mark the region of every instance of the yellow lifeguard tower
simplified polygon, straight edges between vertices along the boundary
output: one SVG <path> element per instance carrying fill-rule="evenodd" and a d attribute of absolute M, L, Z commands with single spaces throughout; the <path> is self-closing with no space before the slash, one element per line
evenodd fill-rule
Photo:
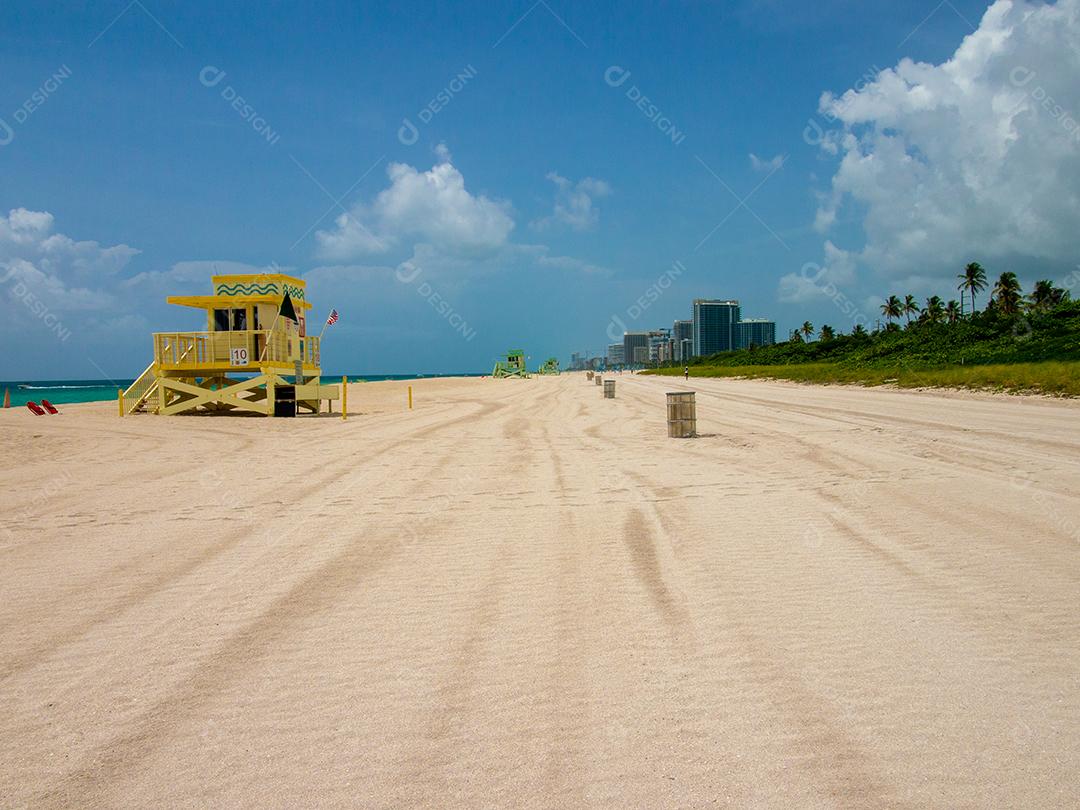
<path fill-rule="evenodd" d="M 166 302 L 206 310 L 207 331 L 154 333 L 154 360 L 123 395 L 122 412 L 133 413 L 145 409 L 162 416 L 196 411 L 221 412 L 249 411 L 269 416 L 294 416 L 300 408 L 318 414 L 321 402 L 340 398 L 339 386 L 320 384 L 320 338 L 307 335 L 307 312 L 311 309 L 304 280 L 283 274 L 213 275 L 213 295 L 198 296 L 170 296 Z M 282 307 L 287 295 L 295 321 L 289 315 L 290 306 Z"/>

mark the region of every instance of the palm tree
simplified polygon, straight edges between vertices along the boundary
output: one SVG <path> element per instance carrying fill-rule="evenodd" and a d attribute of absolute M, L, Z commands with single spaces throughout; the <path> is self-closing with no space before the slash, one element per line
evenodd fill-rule
<path fill-rule="evenodd" d="M 1028 299 L 1029 307 L 1035 310 L 1049 309 L 1062 303 L 1069 298 L 1068 290 L 1055 287 L 1051 281 L 1043 279 L 1036 282 L 1033 291 Z"/>
<path fill-rule="evenodd" d="M 804 323 L 801 328 L 801 331 L 806 340 L 809 341 L 815 331 L 812 323 L 808 321 L 804 321 Z"/>
<path fill-rule="evenodd" d="M 881 306 L 881 312 L 890 324 L 892 319 L 901 317 L 903 310 L 903 305 L 899 298 L 895 295 L 891 295 Z"/>
<path fill-rule="evenodd" d="M 950 299 L 944 310 L 947 322 L 954 325 L 960 318 L 962 314 L 962 306 L 955 300 Z"/>
<path fill-rule="evenodd" d="M 801 329 L 794 329 L 790 334 L 789 341 L 793 343 L 804 343 Z"/>
<path fill-rule="evenodd" d="M 1003 272 L 993 287 L 993 296 L 998 308 L 1003 314 L 1010 315 L 1018 312 L 1023 298 L 1020 284 L 1015 273 L 1011 272 Z"/>
<path fill-rule="evenodd" d="M 829 341 L 835 338 L 835 331 L 830 325 L 823 325 L 819 332 L 819 339 L 823 342 Z"/>
<path fill-rule="evenodd" d="M 920 313 L 920 309 L 913 295 L 908 294 L 905 298 L 902 308 L 902 312 L 907 318 L 907 323 L 910 325 L 912 315 Z"/>
<path fill-rule="evenodd" d="M 987 284 L 987 279 L 985 271 L 978 262 L 972 262 L 967 265 L 964 270 L 958 277 L 961 281 L 957 289 L 963 293 L 965 291 L 969 292 L 971 297 L 971 312 L 975 313 L 975 294 L 986 288 Z M 961 311 L 962 307 L 963 297 L 961 297 Z"/>
<path fill-rule="evenodd" d="M 867 332 L 864 326 L 860 323 L 856 323 L 852 330 L 852 337 L 863 337 L 867 335 Z"/>
<path fill-rule="evenodd" d="M 939 296 L 935 295 L 927 299 L 925 311 L 924 312 L 927 322 L 934 324 L 940 323 L 945 315 L 945 309 L 942 300 Z"/>

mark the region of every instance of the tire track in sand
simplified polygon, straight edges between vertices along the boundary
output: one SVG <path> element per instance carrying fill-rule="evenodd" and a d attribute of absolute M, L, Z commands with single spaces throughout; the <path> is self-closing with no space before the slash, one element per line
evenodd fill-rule
<path fill-rule="evenodd" d="M 217 695 L 242 679 L 244 674 L 260 666 L 307 624 L 332 611 L 339 602 L 403 550 L 397 530 L 392 527 L 370 534 L 356 532 L 347 543 L 266 606 L 255 619 L 238 630 L 205 659 L 185 681 L 139 715 L 124 732 L 88 756 L 54 786 L 37 797 L 35 803 L 63 806 L 86 806 L 111 803 L 106 800 L 113 783 L 129 774 L 171 740 L 168 730 L 175 730 L 192 719 Z M 455 454 L 447 451 L 429 468 L 423 480 L 429 480 L 447 465 Z"/>

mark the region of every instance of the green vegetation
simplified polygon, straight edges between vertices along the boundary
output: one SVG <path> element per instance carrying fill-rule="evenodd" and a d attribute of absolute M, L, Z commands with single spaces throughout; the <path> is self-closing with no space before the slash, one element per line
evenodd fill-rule
<path fill-rule="evenodd" d="M 817 341 L 809 341 L 814 331 L 808 322 L 793 332 L 789 341 L 772 346 L 723 353 L 691 361 L 690 372 L 693 376 L 769 377 L 819 383 L 893 384 L 904 387 L 941 386 L 1016 391 L 1031 391 L 1080 397 L 1080 301 L 1072 301 L 1067 290 L 1039 280 L 1030 296 L 1024 296 L 1014 273 L 1003 273 L 992 287 L 992 296 L 984 311 L 960 315 L 961 304 L 932 296 L 921 307 L 912 296 L 890 296 L 881 307 L 887 326 L 870 334 L 858 324 L 847 336 L 827 325 L 821 327 Z M 973 262 L 960 276 L 960 294 L 973 304 L 975 294 L 989 286 L 983 269 Z M 681 374 L 681 367 L 658 369 L 659 374 Z M 898 321 L 906 316 L 908 322 L 902 329 Z"/>
<path fill-rule="evenodd" d="M 782 379 L 819 384 L 846 384 L 873 385 L 889 384 L 907 388 L 932 387 L 968 388 L 1010 392 L 1025 392 L 1072 396 L 1080 396 L 1080 362 L 1045 361 L 1037 363 L 1023 363 L 958 366 L 932 369 L 860 368 L 834 363 L 810 363 L 795 365 L 755 366 L 722 366 L 696 365 L 689 368 L 692 377 L 729 377 Z M 654 373 L 681 376 L 682 372 L 674 368 L 663 368 Z"/>

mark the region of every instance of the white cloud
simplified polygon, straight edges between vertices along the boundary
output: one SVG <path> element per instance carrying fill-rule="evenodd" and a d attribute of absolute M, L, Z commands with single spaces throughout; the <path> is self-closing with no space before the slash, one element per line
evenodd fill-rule
<path fill-rule="evenodd" d="M 176 263 L 168 269 L 130 274 L 129 263 L 140 251 L 125 245 L 102 245 L 95 241 L 77 240 L 55 231 L 53 214 L 19 208 L 0 218 L 0 340 L 16 342 L 20 349 L 17 357 L 7 357 L 9 374 L 41 373 L 47 367 L 62 375 L 83 367 L 82 374 L 95 374 L 114 363 L 139 365 L 150 351 L 150 331 L 171 328 L 204 329 L 205 319 L 197 310 L 168 306 L 164 299 L 170 295 L 211 292 L 210 277 L 216 273 L 290 272 L 290 268 L 262 267 L 231 261 L 189 261 Z M 59 353 L 56 341 L 64 341 L 68 349 Z M 84 367 L 87 357 L 93 358 L 97 366 Z"/>
<path fill-rule="evenodd" d="M 749 155 L 752 168 L 756 171 L 767 173 L 772 173 L 780 169 L 784 164 L 786 159 L 784 155 L 779 154 L 770 159 L 766 160 L 761 159 L 754 152 Z"/>
<path fill-rule="evenodd" d="M 9 315 L 26 316 L 25 305 L 20 306 L 14 299 L 25 301 L 25 294 L 29 293 L 51 311 L 103 310 L 116 305 L 115 295 L 108 288 L 108 279 L 124 268 L 139 251 L 123 244 L 104 248 L 97 241 L 76 241 L 62 234 L 52 232 L 55 218 L 49 213 L 17 208 L 0 217 L 0 281 L 6 281 L 10 292 L 3 300 Z"/>
<path fill-rule="evenodd" d="M 103 310 L 115 305 L 114 297 L 108 292 L 75 285 L 56 275 L 44 272 L 32 262 L 19 258 L 0 261 L 0 279 L 6 280 L 10 286 L 9 299 L 25 300 L 28 293 L 50 311 Z M 5 304 L 9 315 L 19 311 L 19 307 L 10 300 Z"/>
<path fill-rule="evenodd" d="M 779 281 L 779 301 L 786 303 L 806 303 L 825 297 L 832 297 L 840 290 L 853 284 L 856 279 L 855 257 L 849 252 L 836 247 L 831 241 L 826 241 L 824 248 L 824 259 L 822 263 L 806 263 L 799 271 L 784 275 Z"/>
<path fill-rule="evenodd" d="M 1075 230 L 1080 207 L 1080 81 L 1080 0 L 1061 0 L 1053 5 L 1015 0 L 998 0 L 987 10 L 977 31 L 966 38 L 951 58 L 938 66 L 904 59 L 894 68 L 883 70 L 866 85 L 837 97 L 827 93 L 821 98 L 821 114 L 839 122 L 843 128 L 823 143 L 826 152 L 833 150 L 842 158 L 815 224 L 824 231 L 834 224 L 839 208 L 850 204 L 862 215 L 866 241 L 858 259 L 890 278 L 950 279 L 967 260 L 1011 259 L 1045 263 L 1076 262 Z"/>
<path fill-rule="evenodd" d="M 610 276 L 613 272 L 608 268 L 597 265 L 575 257 L 559 255 L 550 255 L 550 249 L 545 245 L 515 245 L 517 253 L 538 268 L 546 269 L 565 270 L 589 274 Z"/>
<path fill-rule="evenodd" d="M 0 244 L 10 243 L 19 244 L 31 244 L 39 242 L 49 233 L 53 224 L 53 215 L 47 212 L 36 212 L 21 208 L 10 210 L 8 217 L 0 216 Z"/>
<path fill-rule="evenodd" d="M 316 232 L 319 257 L 344 262 L 368 254 L 379 254 L 403 244 L 424 242 L 451 253 L 476 255 L 494 250 L 505 244 L 514 225 L 509 204 L 471 193 L 466 189 L 463 175 L 451 164 L 449 151 L 442 144 L 436 151 L 440 161 L 429 170 L 422 172 L 407 164 L 393 163 L 388 167 L 389 187 L 380 192 L 370 204 L 359 204 L 337 218 L 334 230 Z"/>
<path fill-rule="evenodd" d="M 422 243 L 416 245 L 411 255 L 396 268 L 395 272 L 408 277 L 418 270 L 422 272 L 425 278 L 438 278 L 443 285 L 455 285 L 469 277 L 480 277 L 506 273 L 568 271 L 585 274 L 611 275 L 611 269 L 572 256 L 553 255 L 549 246 L 541 244 L 520 244 L 510 243 L 482 257 L 453 255 L 439 250 L 431 245 Z"/>
<path fill-rule="evenodd" d="M 611 186 L 605 181 L 589 177 L 584 178 L 576 183 L 554 172 L 549 172 L 545 177 L 556 185 L 556 191 L 552 214 L 534 222 L 532 226 L 540 230 L 556 225 L 564 225 L 576 230 L 586 230 L 594 226 L 598 220 L 598 213 L 594 205 L 594 200 L 611 195 Z"/>
<path fill-rule="evenodd" d="M 508 272 L 565 270 L 589 274 L 607 274 L 610 270 L 575 257 L 552 255 L 547 245 L 513 243 L 510 238 L 514 223 L 511 204 L 470 193 L 445 144 L 440 144 L 434 149 L 438 162 L 424 173 L 406 164 L 392 164 L 388 169 L 390 184 L 369 203 L 355 206 L 349 213 L 338 218 L 335 229 L 317 232 L 318 255 L 335 263 L 312 271 L 324 275 L 376 278 L 383 276 L 399 279 L 420 271 L 425 279 L 437 279 L 445 289 L 454 289 L 468 277 Z M 552 220 L 581 229 L 596 221 L 593 199 L 611 194 L 606 182 L 589 177 L 575 183 L 553 173 L 548 176 L 557 187 L 557 199 Z M 355 259 L 378 253 L 383 266 L 356 264 Z"/>

